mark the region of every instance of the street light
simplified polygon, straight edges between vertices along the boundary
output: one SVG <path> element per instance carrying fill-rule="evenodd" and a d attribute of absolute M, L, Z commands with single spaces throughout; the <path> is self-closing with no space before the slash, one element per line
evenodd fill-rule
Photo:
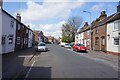
<path fill-rule="evenodd" d="M 83 12 L 88 13 L 90 14 L 90 52 L 92 50 L 91 46 L 91 12 L 87 11 L 83 11 Z"/>

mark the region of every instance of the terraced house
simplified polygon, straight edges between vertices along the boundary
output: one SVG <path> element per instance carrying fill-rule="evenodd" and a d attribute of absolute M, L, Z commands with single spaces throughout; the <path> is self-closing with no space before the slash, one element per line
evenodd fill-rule
<path fill-rule="evenodd" d="M 16 18 L 15 18 L 7 12 L 6 11 L 2 9 L 2 6 L 0 9 L 0 15 L 2 18 L 0 21 L 1 23 L 2 21 L 2 35 L 0 37 L 1 42 L 0 47 L 2 47 L 1 54 L 13 52 L 18 50 L 25 49 L 29 47 L 32 47 L 33 41 L 33 31 L 31 29 L 21 22 L 21 18 L 20 14 L 17 14 Z"/>
<path fill-rule="evenodd" d="M 106 33 L 107 37 L 107 41 L 106 39 L 107 43 L 107 53 L 116 54 L 116 55 L 120 55 L 120 1 L 119 4 L 117 7 L 117 12 L 115 14 L 111 15 L 111 16 L 107 21 L 107 35 Z"/>
<path fill-rule="evenodd" d="M 107 26 L 106 22 L 108 19 L 107 15 L 105 11 L 102 11 L 100 17 L 99 15 L 99 19 L 98 17 L 95 21 L 93 21 L 91 26 L 92 30 L 91 35 L 92 39 L 91 40 L 92 45 L 91 45 L 93 50 L 102 51 L 106 51 L 106 30 Z"/>
<path fill-rule="evenodd" d="M 84 44 L 85 47 L 87 47 L 87 49 L 90 49 L 90 27 L 88 23 L 89 22 L 85 22 L 84 26 L 83 26 L 77 34 L 75 39 L 75 43 Z"/>

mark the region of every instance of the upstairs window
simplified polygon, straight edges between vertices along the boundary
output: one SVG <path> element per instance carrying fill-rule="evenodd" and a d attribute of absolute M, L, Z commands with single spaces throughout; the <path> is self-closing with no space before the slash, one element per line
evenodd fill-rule
<path fill-rule="evenodd" d="M 87 35 L 89 35 L 89 31 L 87 31 Z"/>
<path fill-rule="evenodd" d="M 99 45 L 99 37 L 96 37 L 95 40 L 95 45 Z"/>
<path fill-rule="evenodd" d="M 27 28 L 26 33 L 28 33 L 28 29 Z"/>
<path fill-rule="evenodd" d="M 95 33 L 98 34 L 99 27 L 98 29 L 98 26 L 95 30 Z"/>
<path fill-rule="evenodd" d="M 18 24 L 18 28 L 16 29 L 20 30 L 21 27 L 20 24 Z"/>
<path fill-rule="evenodd" d="M 120 20 L 119 22 L 115 22 L 114 25 L 114 30 L 120 30 Z"/>
<path fill-rule="evenodd" d="M 11 29 L 12 28 L 14 27 L 14 22 L 15 21 L 11 20 L 10 25 Z"/>

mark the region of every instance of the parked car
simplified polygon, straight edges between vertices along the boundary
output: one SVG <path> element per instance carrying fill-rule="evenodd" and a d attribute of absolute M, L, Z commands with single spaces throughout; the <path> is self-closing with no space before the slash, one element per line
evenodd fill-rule
<path fill-rule="evenodd" d="M 72 49 L 75 51 L 85 51 L 86 53 L 87 49 L 83 44 L 76 44 L 74 45 L 73 45 Z"/>
<path fill-rule="evenodd" d="M 60 45 L 62 47 L 64 47 L 66 43 L 65 42 L 61 42 Z"/>
<path fill-rule="evenodd" d="M 67 43 L 63 46 L 66 48 L 71 48 L 70 44 L 68 43 Z"/>
<path fill-rule="evenodd" d="M 45 43 L 41 42 L 43 43 L 39 43 L 37 47 L 37 51 L 47 51 L 48 49 Z"/>
<path fill-rule="evenodd" d="M 71 45 L 69 46 L 73 47 L 75 43 L 73 42 L 69 44 Z"/>

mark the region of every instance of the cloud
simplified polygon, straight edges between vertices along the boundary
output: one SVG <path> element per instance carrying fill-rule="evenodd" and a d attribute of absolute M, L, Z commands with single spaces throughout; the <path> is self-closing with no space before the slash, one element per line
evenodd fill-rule
<path fill-rule="evenodd" d="M 57 2 L 49 2 L 49 0 L 45 0 L 41 3 L 43 4 L 35 3 L 34 1 L 30 0 L 28 0 L 27 5 L 27 9 L 24 9 L 20 11 L 20 13 L 22 17 L 22 21 L 26 23 L 29 23 L 34 22 L 40 20 L 38 21 L 45 20 L 46 20 L 54 18 L 62 18 L 66 17 L 70 14 L 71 10 L 77 8 L 81 7 L 84 3 L 85 2 L 78 2 L 78 0 L 76 0 L 73 2 L 67 2 L 68 1 L 72 1 L 70 0 L 60 0 Z M 66 1 L 66 2 L 62 2 L 62 1 Z"/>
<path fill-rule="evenodd" d="M 41 24 L 39 25 L 27 23 L 30 24 L 31 29 L 34 30 L 39 30 L 43 31 L 44 35 L 47 36 L 53 36 L 57 38 L 61 37 L 61 35 L 62 31 L 61 33 L 62 24 L 66 22 L 65 21 L 61 21 L 61 22 L 54 24 L 49 24 L 43 25 Z"/>
<path fill-rule="evenodd" d="M 104 3 L 100 3 L 98 4 L 97 4 L 90 8 L 92 9 L 89 10 L 94 11 L 99 11 L 106 10 L 104 9 L 105 5 Z"/>

